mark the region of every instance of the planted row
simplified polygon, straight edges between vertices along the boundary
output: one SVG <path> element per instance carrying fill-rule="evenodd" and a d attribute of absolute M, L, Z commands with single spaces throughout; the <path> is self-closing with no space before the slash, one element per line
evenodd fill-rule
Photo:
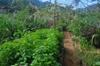
<path fill-rule="evenodd" d="M 0 66 L 60 66 L 60 63 L 58 61 L 59 51 L 60 45 L 58 44 L 60 44 L 61 34 L 59 31 L 52 29 L 43 29 L 41 30 L 37 30 L 36 32 L 32 32 L 27 34 L 21 38 L 13 41 L 11 42 L 7 42 L 0 46 Z"/>

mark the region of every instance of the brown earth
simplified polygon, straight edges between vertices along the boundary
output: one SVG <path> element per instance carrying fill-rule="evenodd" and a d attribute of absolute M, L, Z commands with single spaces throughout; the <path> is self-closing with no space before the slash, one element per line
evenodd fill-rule
<path fill-rule="evenodd" d="M 72 38 L 72 34 L 69 32 L 64 32 L 64 42 L 63 40 L 64 44 L 64 48 L 63 52 L 64 50 L 63 55 L 63 61 L 62 66 L 84 66 L 82 63 L 82 62 L 79 58 L 76 53 L 77 53 L 75 49 L 74 44 Z"/>

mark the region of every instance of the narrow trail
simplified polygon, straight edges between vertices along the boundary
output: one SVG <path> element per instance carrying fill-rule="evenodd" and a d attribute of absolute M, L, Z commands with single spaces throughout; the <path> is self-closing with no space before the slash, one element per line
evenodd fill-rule
<path fill-rule="evenodd" d="M 69 32 L 64 32 L 64 42 L 63 40 L 64 44 L 64 48 L 63 57 L 64 55 L 63 60 L 63 65 L 61 66 L 84 66 L 80 64 L 82 63 L 81 62 L 76 54 L 76 52 L 72 38 L 72 34 Z"/>

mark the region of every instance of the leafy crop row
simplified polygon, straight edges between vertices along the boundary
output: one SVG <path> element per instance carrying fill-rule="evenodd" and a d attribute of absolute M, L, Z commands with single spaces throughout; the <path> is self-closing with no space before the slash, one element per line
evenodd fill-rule
<path fill-rule="evenodd" d="M 59 57 L 60 40 L 62 36 L 62 35 L 63 34 L 58 31 L 54 29 L 41 29 L 43 30 L 38 30 L 35 32 L 33 32 L 25 34 L 25 36 L 21 37 L 23 38 L 17 39 L 11 42 L 7 42 L 0 46 L 0 66 L 60 66 L 60 64 L 58 60 L 59 60 L 58 55 Z"/>

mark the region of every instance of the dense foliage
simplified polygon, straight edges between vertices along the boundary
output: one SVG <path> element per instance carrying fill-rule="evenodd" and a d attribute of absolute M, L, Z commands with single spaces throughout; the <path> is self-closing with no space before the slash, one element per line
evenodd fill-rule
<path fill-rule="evenodd" d="M 26 66 L 60 66 L 59 60 L 58 56 L 59 58 L 59 53 L 60 43 L 62 35 L 59 31 L 52 29 L 41 29 L 43 30 L 38 30 L 35 32 L 33 32 L 25 34 L 26 35 L 21 38 L 10 42 L 7 42 L 0 46 L 0 66 L 21 66 L 19 65 Z"/>
<path fill-rule="evenodd" d="M 61 35 L 59 31 L 68 31 L 72 33 L 73 33 L 73 40 L 79 43 L 81 47 L 80 57 L 84 60 L 87 65 L 88 66 L 96 66 L 96 65 L 100 66 L 100 54 L 96 54 L 97 50 L 97 45 L 99 49 L 100 47 L 100 12 L 99 14 L 100 8 L 97 8 L 95 9 L 90 6 L 91 7 L 86 8 L 77 10 L 71 10 L 72 6 L 66 6 L 66 8 L 63 7 L 58 5 L 57 1 L 55 0 L 54 4 L 49 3 L 51 2 L 46 2 L 44 3 L 39 0 L 4 0 L 0 0 L 0 6 L 1 10 L 0 15 L 0 66 L 61 66 L 58 60 L 59 60 L 58 55 L 59 55 L 60 45 L 62 34 Z M 82 3 L 82 0 L 74 0 L 74 2 L 77 6 L 81 1 Z M 2 13 L 2 10 L 3 8 L 5 12 L 7 9 L 7 12 Z M 56 28 L 54 29 L 44 29 L 46 28 Z M 100 6 L 99 2 L 97 5 Z M 90 1 L 94 1 L 96 0 L 92 0 Z M 46 6 L 46 7 L 43 6 L 47 5 Z M 89 8 L 89 12 L 88 9 L 88 8 Z M 91 53 L 94 52 L 96 53 Z"/>
<path fill-rule="evenodd" d="M 48 26 L 47 19 L 45 22 L 43 19 L 39 19 L 39 18 L 34 19 L 35 16 L 32 17 L 32 13 L 30 16 L 30 9 L 26 9 L 28 8 L 25 9 L 20 11 L 15 14 L 0 14 L 0 35 L 1 39 L 0 37 L 0 43 L 2 43 L 6 41 L 11 40 L 18 38 L 20 38 L 23 34 L 24 36 L 24 33 L 31 31 L 35 31 L 37 29 L 44 28 L 48 28 Z"/>
<path fill-rule="evenodd" d="M 97 53 L 98 50 L 95 49 L 95 47 L 100 47 L 100 41 L 99 43 L 100 39 L 99 41 L 100 37 L 99 38 L 100 34 L 100 18 L 99 20 L 100 14 L 95 12 L 90 12 L 92 13 L 82 13 L 77 15 L 76 19 L 71 21 L 68 26 L 67 25 L 68 30 L 72 32 L 74 36 L 73 37 L 74 40 L 79 42 L 81 46 L 80 55 L 80 57 L 84 60 L 87 65 L 88 66 L 99 66 L 100 64 L 99 65 L 100 60 L 99 55 L 100 57 L 100 54 Z"/>

